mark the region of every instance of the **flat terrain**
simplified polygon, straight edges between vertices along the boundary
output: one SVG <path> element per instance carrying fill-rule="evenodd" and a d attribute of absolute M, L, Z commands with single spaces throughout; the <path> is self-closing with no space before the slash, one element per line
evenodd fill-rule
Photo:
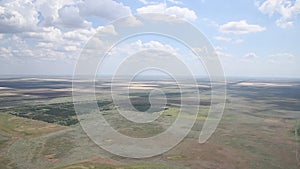
<path fill-rule="evenodd" d="M 210 104 L 210 84 L 207 80 L 199 79 L 197 87 L 187 82 L 181 86 L 184 90 L 180 91 L 179 87 L 171 81 L 140 80 L 129 85 L 121 80 L 114 84 L 118 90 L 117 95 L 120 100 L 130 97 L 130 101 L 135 109 L 141 111 L 147 111 L 150 107 L 149 95 L 153 89 L 161 89 L 165 92 L 166 104 L 162 106 L 153 108 L 149 113 L 157 113 L 161 115 L 151 123 L 134 123 L 126 119 L 117 112 L 118 106 L 114 103 L 110 94 L 111 88 L 110 82 L 106 80 L 100 80 L 96 82 L 96 92 L 98 107 L 105 118 L 118 132 L 132 137 L 141 138 L 153 136 L 164 131 L 176 120 L 182 100 L 189 101 L 195 89 L 200 92 L 201 97 L 199 113 L 194 126 L 186 138 L 174 148 L 161 155 L 144 159 L 132 159 L 116 156 L 98 147 L 86 134 L 80 127 L 72 102 L 72 80 L 65 78 L 8 78 L 0 80 L 0 169 L 22 168 L 37 169 L 44 168 L 67 169 L 122 169 L 164 169 L 168 168 L 183 169 L 247 168 L 252 169 L 260 168 L 265 169 L 296 169 L 300 167 L 300 81 L 291 79 L 287 80 L 239 80 L 229 79 L 227 83 L 227 90 L 226 107 L 221 121 L 216 131 L 210 139 L 204 144 L 198 144 L 199 135 L 203 124 L 206 119 Z M 129 96 L 121 92 L 128 87 L 130 88 Z M 132 107 L 124 106 L 124 111 L 132 112 Z M 159 103 L 162 101 L 153 99 L 152 103 Z M 192 118 L 192 116 L 186 115 L 181 118 Z"/>

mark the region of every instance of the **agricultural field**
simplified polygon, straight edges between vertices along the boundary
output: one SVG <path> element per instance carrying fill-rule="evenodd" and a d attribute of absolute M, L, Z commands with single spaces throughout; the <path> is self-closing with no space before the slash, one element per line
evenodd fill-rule
<path fill-rule="evenodd" d="M 138 159 L 126 158 L 112 154 L 101 148 L 90 139 L 81 127 L 74 109 L 72 94 L 72 80 L 67 78 L 46 78 L 0 78 L 0 169 L 22 168 L 35 169 L 45 168 L 62 169 L 174 169 L 244 168 L 254 169 L 258 168 L 267 169 L 296 169 L 300 167 L 300 81 L 296 79 L 274 80 L 266 80 L 258 79 L 252 80 L 228 79 L 227 88 L 226 105 L 223 116 L 216 131 L 208 141 L 202 144 L 198 142 L 200 132 L 207 117 L 210 106 L 210 82 L 199 78 L 197 89 L 200 93 L 201 99 L 199 103 L 200 109 L 195 123 L 187 137 L 174 148 L 160 155 L 148 158 Z M 128 120 L 118 113 L 118 106 L 114 102 L 110 94 L 111 90 L 110 82 L 104 79 L 96 82 L 96 94 L 99 110 L 109 124 L 117 131 L 128 136 L 138 138 L 147 138 L 158 134 L 166 130 L 177 118 L 182 100 L 189 101 L 195 86 L 190 85 L 188 81 L 184 86 L 184 93 L 180 92 L 179 87 L 169 81 L 140 80 L 131 85 L 129 96 L 121 92 L 116 93 L 120 99 L 129 97 L 134 108 L 142 112 L 147 110 L 151 107 L 149 99 L 152 90 L 159 88 L 165 90 L 166 104 L 161 107 L 155 107 L 146 113 L 156 113 L 160 116 L 150 123 L 135 123 Z M 116 85 L 119 90 L 129 86 L 120 79 Z M 195 117 L 185 113 L 181 118 L 189 119 Z M 123 107 L 124 111 L 131 112 L 133 107 Z M 159 103 L 161 100 L 150 100 L 154 103 Z"/>

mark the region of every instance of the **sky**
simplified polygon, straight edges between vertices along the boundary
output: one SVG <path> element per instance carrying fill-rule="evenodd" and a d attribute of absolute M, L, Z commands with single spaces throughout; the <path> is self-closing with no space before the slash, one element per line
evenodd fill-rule
<path fill-rule="evenodd" d="M 223 67 L 226 76 L 252 77 L 300 77 L 300 49 L 299 45 L 300 31 L 300 0 L 233 0 L 229 1 L 219 0 L 100 0 L 93 0 L 0 0 L 0 75 L 72 75 L 79 57 L 91 38 L 100 33 L 103 37 L 99 38 L 99 45 L 106 45 L 102 38 L 106 36 L 114 36 L 120 32 L 114 28 L 113 23 L 124 17 L 131 18 L 125 23 L 129 26 L 137 26 L 142 23 L 134 15 L 145 13 L 161 13 L 182 19 L 196 27 L 208 40 L 216 51 Z M 121 56 L 126 57 L 140 51 L 153 49 L 167 51 L 175 55 L 179 55 L 197 73 L 204 70 L 191 59 L 192 53 L 181 47 L 178 43 L 164 37 L 140 36 L 128 40 L 112 49 L 111 59 L 106 62 L 103 69 L 108 73 L 113 62 L 119 62 L 113 59 Z M 161 59 L 157 57 L 153 59 Z"/>

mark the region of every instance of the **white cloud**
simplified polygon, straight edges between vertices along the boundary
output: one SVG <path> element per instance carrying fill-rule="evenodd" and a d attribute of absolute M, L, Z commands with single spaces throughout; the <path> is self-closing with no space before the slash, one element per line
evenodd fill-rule
<path fill-rule="evenodd" d="M 0 47 L 0 58 L 7 60 L 11 58 L 12 56 L 13 58 L 13 54 L 10 47 Z"/>
<path fill-rule="evenodd" d="M 160 3 L 162 4 L 150 5 L 143 7 L 137 9 L 137 13 L 139 14 L 144 13 L 163 13 L 185 19 L 190 20 L 196 20 L 197 18 L 197 16 L 195 12 L 194 11 L 187 8 L 177 7 L 179 6 L 166 7 L 165 4 L 164 4 Z"/>
<path fill-rule="evenodd" d="M 232 58 L 233 56 L 234 55 L 227 53 L 229 52 L 225 51 L 227 50 L 221 47 L 217 46 L 216 48 L 215 46 L 215 51 L 218 56 L 220 59 L 227 58 Z"/>
<path fill-rule="evenodd" d="M 62 36 L 63 34 L 61 30 L 57 28 L 51 27 L 45 27 L 38 30 L 39 31 L 25 33 L 18 35 L 25 39 L 28 38 L 33 39 L 31 40 L 44 41 L 53 42 L 57 42 L 62 40 Z"/>
<path fill-rule="evenodd" d="M 257 58 L 257 54 L 253 52 L 248 52 L 250 53 L 246 53 L 244 56 L 245 59 L 253 59 Z"/>
<path fill-rule="evenodd" d="M 288 67 L 296 63 L 297 63 L 299 62 L 295 62 L 295 55 L 291 53 L 284 52 L 282 53 L 276 53 L 269 55 L 267 59 L 269 59 L 267 60 L 273 64 L 275 63 L 280 64 L 288 63 L 289 66 L 285 66 Z M 297 68 L 298 70 L 298 65 Z"/>
<path fill-rule="evenodd" d="M 4 58 L 8 60 L 14 59 L 18 60 L 22 60 L 22 58 L 31 57 L 35 56 L 34 55 L 32 51 L 28 48 L 32 47 L 34 50 L 34 46 L 31 46 L 22 38 L 16 35 L 14 35 L 1 41 L 0 44 L 1 48 L 2 48 L 0 52 L 1 58 Z"/>
<path fill-rule="evenodd" d="M 257 3 L 258 8 L 262 13 L 267 14 L 270 16 L 272 16 L 275 14 L 279 14 L 280 16 L 280 18 L 276 20 L 276 25 L 279 27 L 283 28 L 287 28 L 293 26 L 293 21 L 292 21 L 296 16 L 300 14 L 300 0 L 293 1 L 287 0 L 266 0 L 262 3 Z"/>
<path fill-rule="evenodd" d="M 236 38 L 235 43 L 241 43 L 245 41 L 242 39 L 237 39 Z"/>
<path fill-rule="evenodd" d="M 9 58 L 13 60 L 17 60 L 21 58 L 24 60 L 29 61 L 33 59 L 36 60 L 55 60 L 66 61 L 70 62 L 75 61 L 78 56 L 88 40 L 96 33 L 102 32 L 101 33 L 102 36 L 110 35 L 116 35 L 115 28 L 111 25 L 103 26 L 96 28 L 70 30 L 65 32 L 57 28 L 51 27 L 46 27 L 42 28 L 35 32 L 28 32 L 20 33 L 4 40 L 0 41 L 0 45 L 6 49 L 10 48 L 10 51 L 1 49 L 1 58 Z M 101 42 L 96 45 L 103 44 L 105 43 L 100 41 Z M 98 45 L 96 49 L 100 49 Z M 101 36 L 99 38 L 95 38 L 100 40 Z M 100 45 L 101 48 L 104 45 Z"/>
<path fill-rule="evenodd" d="M 137 40 L 129 43 L 122 43 L 112 49 L 109 53 L 107 58 L 103 62 L 99 73 L 110 74 L 117 70 L 121 72 L 126 74 L 132 72 L 131 69 L 134 68 L 134 65 L 147 65 L 146 67 L 150 65 L 154 65 L 161 64 L 165 70 L 167 70 L 173 73 L 176 72 L 181 72 L 182 67 L 178 66 L 179 60 L 180 59 L 182 63 L 190 68 L 195 62 L 198 63 L 199 61 L 197 57 L 197 62 L 189 54 L 191 53 L 183 53 L 186 55 L 181 55 L 179 49 L 170 44 L 158 41 L 147 41 Z M 199 64 L 196 64 L 195 69 L 199 71 Z"/>
<path fill-rule="evenodd" d="M 79 28 L 89 28 L 93 25 L 85 19 L 93 15 L 102 19 L 111 20 L 117 19 L 121 17 L 127 16 L 131 14 L 131 9 L 128 7 L 122 4 L 112 0 L 103 0 L 99 1 L 91 0 L 87 0 L 83 1 L 79 0 L 39 0 L 35 1 L 29 0 L 5 0 L 0 2 L 0 33 L 15 33 L 35 31 L 41 27 L 58 27 L 62 29 L 67 28 L 75 29 Z"/>
<path fill-rule="evenodd" d="M 197 18 L 197 16 L 195 12 L 194 11 L 187 8 L 182 8 L 177 6 L 173 6 L 173 7 L 166 8 L 166 13 L 170 15 L 173 15 L 180 18 L 184 18 L 188 20 L 196 20 Z"/>
<path fill-rule="evenodd" d="M 215 39 L 219 41 L 231 42 L 233 40 L 231 38 L 222 36 L 216 36 Z"/>
<path fill-rule="evenodd" d="M 81 50 L 89 39 L 96 33 L 100 32 L 99 41 L 101 41 L 101 36 L 109 35 L 110 36 L 116 35 L 117 33 L 112 25 L 102 26 L 95 28 L 93 28 L 91 23 L 86 20 L 88 16 L 95 16 L 107 19 L 114 19 L 131 13 L 130 8 L 112 0 L 103 0 L 100 2 L 89 0 L 84 1 L 78 0 L 50 0 L 52 1 L 44 0 L 33 1 L 31 0 L 5 0 L 0 2 L 0 42 L 1 50 L 0 57 L 6 59 L 30 61 L 35 60 L 50 60 L 73 61 L 79 56 Z M 133 24 L 139 22 L 133 19 L 127 21 Z M 14 34 L 12 35 L 3 36 L 5 33 Z M 88 10 L 90 13 L 86 14 L 84 10 Z M 105 44 L 101 42 L 100 44 Z"/>
<path fill-rule="evenodd" d="M 267 29 L 259 25 L 249 24 L 244 20 L 240 20 L 242 21 L 235 21 L 229 22 L 225 24 L 221 25 L 220 26 L 219 28 L 222 33 L 242 34 L 247 34 L 252 33 L 265 31 Z"/>
<path fill-rule="evenodd" d="M 292 27 L 293 26 L 293 22 L 291 21 L 286 21 L 282 19 L 278 19 L 277 21 L 276 19 L 276 25 L 281 28 L 285 29 L 286 28 Z"/>
<path fill-rule="evenodd" d="M 217 56 L 221 58 L 229 58 L 234 57 L 230 54 L 225 52 L 220 51 L 216 51 Z"/>
<path fill-rule="evenodd" d="M 135 41 L 135 42 L 128 44 L 115 48 L 111 51 L 111 55 L 128 56 L 132 55 L 137 52 L 139 51 L 150 50 L 158 50 L 165 51 L 172 54 L 177 54 L 178 50 L 167 44 L 164 44 L 160 42 L 156 41 L 143 42 L 140 40 Z"/>
<path fill-rule="evenodd" d="M 115 28 L 113 25 L 107 25 L 105 26 L 101 26 L 96 29 L 96 32 L 100 34 L 109 35 L 117 35 L 117 31 L 116 33 Z"/>
<path fill-rule="evenodd" d="M 146 5 L 150 3 L 146 0 L 137 0 L 140 2 Z"/>
<path fill-rule="evenodd" d="M 122 4 L 112 0 L 103 0 L 99 1 L 91 0 L 80 1 L 74 0 L 65 0 L 67 1 L 55 0 L 51 1 L 45 0 L 40 0 L 35 2 L 38 10 L 41 14 L 43 18 L 40 24 L 43 26 L 56 26 L 60 25 L 69 28 L 82 28 L 91 27 L 91 23 L 85 19 L 90 16 L 94 16 L 98 17 L 102 19 L 110 20 L 114 20 L 131 14 L 130 8 Z"/>
<path fill-rule="evenodd" d="M 59 17 L 61 21 L 62 25 L 63 25 L 69 28 L 82 28 L 91 27 L 92 24 L 84 19 L 83 17 L 79 15 L 79 8 L 75 6 L 64 6 L 64 7 L 58 10 Z"/>
<path fill-rule="evenodd" d="M 125 6 L 121 3 L 111 0 L 103 0 L 99 1 L 91 0 L 85 0 L 79 4 L 80 11 L 83 16 L 95 16 L 108 20 L 114 20 L 123 17 L 131 15 L 131 9 L 127 6 Z"/>
<path fill-rule="evenodd" d="M 295 56 L 293 54 L 289 53 L 278 53 L 270 55 L 270 57 L 275 58 L 284 58 L 285 59 L 290 58 L 294 58 Z"/>
<path fill-rule="evenodd" d="M 50 27 L 51 26 L 57 25 L 60 21 L 59 10 L 66 6 L 74 5 L 74 0 L 50 0 L 52 1 L 46 0 L 36 0 L 35 3 L 36 9 L 40 12 L 42 19 L 40 23 L 38 23 L 42 26 Z"/>
<path fill-rule="evenodd" d="M 164 13 L 165 9 L 165 5 L 163 4 L 157 4 L 155 5 L 150 5 L 136 9 L 137 13 L 140 13 L 138 14 L 143 13 Z"/>
<path fill-rule="evenodd" d="M 234 39 L 229 37 L 223 36 L 217 36 L 213 39 L 220 41 L 221 41 L 227 42 L 238 43 L 236 44 L 241 43 L 245 40 L 241 39 Z"/>
<path fill-rule="evenodd" d="M 124 26 L 130 27 L 137 26 L 142 24 L 142 22 L 137 19 L 134 15 L 130 16 L 129 16 L 120 20 L 118 20 L 118 24 L 123 26 L 126 27 Z"/>
<path fill-rule="evenodd" d="M 18 0 L 14 1 L 0 1 L 0 33 L 14 33 L 34 30 L 38 22 L 38 13 L 34 8 L 34 4 L 29 0 Z"/>

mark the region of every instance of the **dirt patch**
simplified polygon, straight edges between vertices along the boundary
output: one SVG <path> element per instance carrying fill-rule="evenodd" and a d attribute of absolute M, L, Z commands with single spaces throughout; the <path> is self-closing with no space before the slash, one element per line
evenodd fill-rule
<path fill-rule="evenodd" d="M 112 165 L 116 166 L 123 165 L 125 164 L 118 161 L 112 159 L 104 158 L 95 158 L 97 159 L 93 159 L 84 161 L 85 162 L 97 163 L 102 164 Z"/>
<path fill-rule="evenodd" d="M 52 163 L 56 163 L 60 160 L 56 158 L 55 159 L 56 154 L 48 154 L 50 155 L 45 155 L 44 158 L 48 161 Z"/>
<path fill-rule="evenodd" d="M 245 160 L 246 154 L 242 153 L 235 149 L 228 147 L 218 145 L 208 142 L 204 144 L 200 144 L 194 139 L 186 139 L 174 149 L 163 156 L 163 160 L 171 162 L 172 161 L 176 163 L 184 164 L 194 169 L 200 169 L 213 168 L 226 169 L 230 168 L 232 169 L 249 168 L 247 165 L 247 161 Z"/>

